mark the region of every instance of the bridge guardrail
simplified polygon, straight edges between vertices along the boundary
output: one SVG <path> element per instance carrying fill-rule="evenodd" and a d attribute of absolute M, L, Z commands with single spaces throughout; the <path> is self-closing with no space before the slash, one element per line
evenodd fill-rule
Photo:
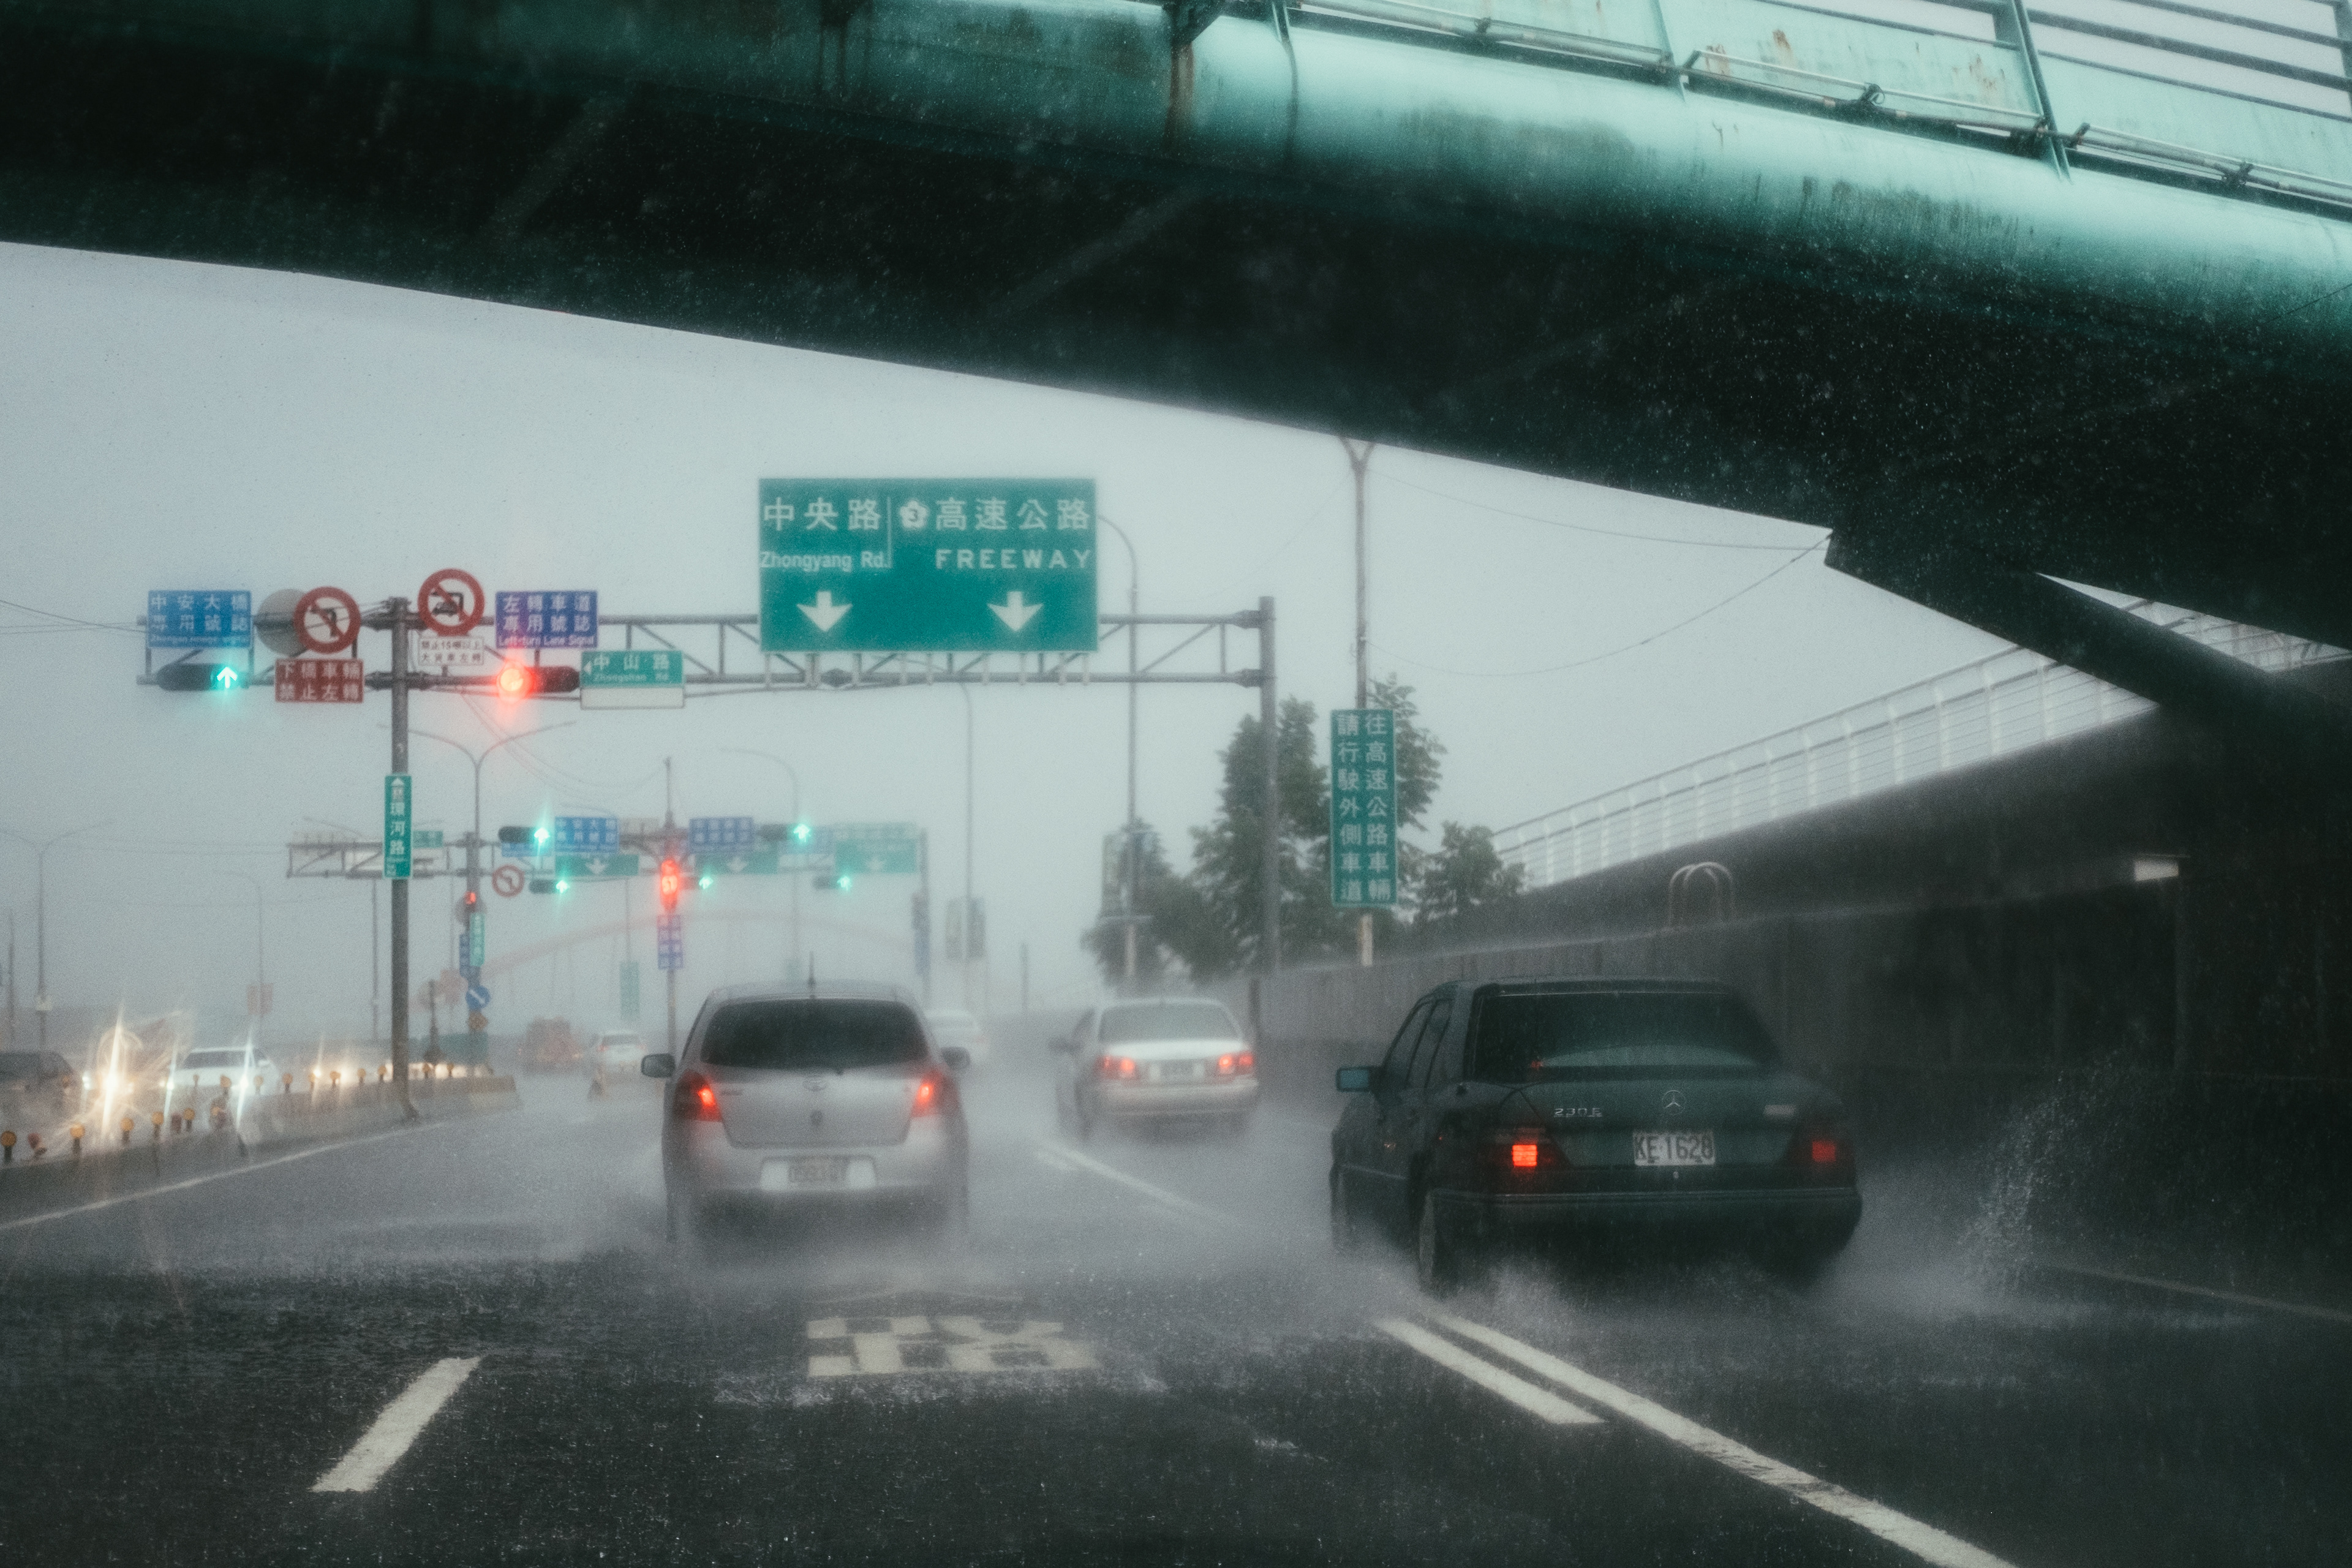
<path fill-rule="evenodd" d="M 1841 711 L 1496 831 L 1494 845 L 1506 864 L 1524 868 L 1529 888 L 1551 885 L 1731 833 L 1864 796 L 2109 725 L 2154 709 L 2151 702 L 2029 650 L 2011 647 Z M 2136 615 L 2273 673 L 2347 657 L 2340 650 L 2199 614 L 2143 602 L 2128 606 Z"/>

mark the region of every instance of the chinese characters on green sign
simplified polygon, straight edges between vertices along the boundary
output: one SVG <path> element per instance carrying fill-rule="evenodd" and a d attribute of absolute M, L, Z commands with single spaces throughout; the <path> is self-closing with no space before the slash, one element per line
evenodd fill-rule
<path fill-rule="evenodd" d="M 1331 710 L 1330 781 L 1331 898 L 1336 908 L 1390 907 L 1398 902 L 1395 826 L 1397 795 L 1394 767 L 1393 711 L 1382 709 Z"/>

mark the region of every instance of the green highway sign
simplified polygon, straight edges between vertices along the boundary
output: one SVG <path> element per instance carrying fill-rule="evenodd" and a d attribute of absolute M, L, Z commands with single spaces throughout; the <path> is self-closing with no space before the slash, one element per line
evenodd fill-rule
<path fill-rule="evenodd" d="M 416 829 L 412 836 L 413 847 L 417 849 L 438 848 L 444 847 L 444 830 L 427 829 Z"/>
<path fill-rule="evenodd" d="M 640 874 L 639 856 L 633 853 L 560 855 L 553 858 L 553 874 L 558 879 L 570 880 L 635 877 Z"/>
<path fill-rule="evenodd" d="M 412 844 L 413 805 L 412 775 L 405 773 L 385 774 L 383 848 L 383 877 L 391 879 L 408 879 L 412 874 Z"/>
<path fill-rule="evenodd" d="M 692 857 L 697 874 L 743 875 L 775 875 L 779 873 L 779 852 L 771 847 L 763 849 L 744 849 L 699 853 Z"/>
<path fill-rule="evenodd" d="M 1388 709 L 1331 710 L 1330 830 L 1332 904 L 1341 908 L 1392 907 L 1398 900 L 1393 713 Z"/>
<path fill-rule="evenodd" d="M 766 479 L 760 482 L 759 519 L 761 648 L 769 652 L 885 651 L 1092 651 L 1097 647 L 1095 485 L 1091 479 Z"/>
<path fill-rule="evenodd" d="M 919 871 L 919 830 L 910 823 L 855 823 L 832 826 L 833 860 L 839 872 L 854 875 L 914 875 Z"/>
<path fill-rule="evenodd" d="M 581 666 L 581 704 L 585 709 L 678 708 L 684 705 L 685 655 L 677 649 L 604 649 L 584 651 Z"/>

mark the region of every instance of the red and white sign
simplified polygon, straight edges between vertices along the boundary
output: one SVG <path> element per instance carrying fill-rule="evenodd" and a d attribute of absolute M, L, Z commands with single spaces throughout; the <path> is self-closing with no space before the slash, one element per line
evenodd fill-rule
<path fill-rule="evenodd" d="M 295 606 L 294 629 L 303 647 L 313 654 L 329 655 L 343 653 L 355 645 L 361 627 L 361 612 L 354 597 L 338 587 L 318 587 L 304 595 Z"/>
<path fill-rule="evenodd" d="M 470 637 L 449 637 L 433 633 L 421 633 L 417 636 L 415 661 L 419 667 L 439 668 L 451 673 L 488 674 L 498 661 L 492 650 L 485 644 Z"/>
<path fill-rule="evenodd" d="M 527 879 L 520 867 L 509 864 L 496 867 L 491 879 L 493 888 L 499 895 L 511 898 L 519 895 L 524 890 Z"/>
<path fill-rule="evenodd" d="M 301 658 L 277 660 L 274 684 L 275 700 L 280 703 L 357 703 L 362 701 L 365 689 L 362 661 L 356 658 Z"/>
<path fill-rule="evenodd" d="M 458 569 L 445 569 L 427 576 L 419 591 L 416 606 L 427 630 L 452 637 L 462 637 L 482 623 L 487 612 L 486 595 L 480 583 L 470 574 Z"/>

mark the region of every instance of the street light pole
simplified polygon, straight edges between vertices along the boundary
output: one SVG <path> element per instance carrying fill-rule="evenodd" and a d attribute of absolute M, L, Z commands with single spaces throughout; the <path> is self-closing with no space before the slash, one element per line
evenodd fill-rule
<path fill-rule="evenodd" d="M 257 969 L 250 1011 L 254 1020 L 254 1028 L 257 1038 L 267 1006 L 266 947 L 263 886 L 259 879 L 247 873 L 232 870 L 227 873 L 253 885 L 257 900 Z"/>
<path fill-rule="evenodd" d="M 966 794 L 964 824 L 961 939 L 959 953 L 961 992 L 965 1011 L 973 1011 L 971 978 L 972 952 L 977 926 L 973 901 L 975 807 L 975 742 L 974 711 L 969 685 L 958 685 L 966 708 Z"/>
<path fill-rule="evenodd" d="M 1123 919 L 1123 992 L 1133 994 L 1139 964 L 1138 885 L 1141 829 L 1138 806 L 1138 726 L 1139 684 L 1131 678 L 1138 672 L 1139 624 L 1131 620 L 1128 629 L 1128 664 L 1127 809 L 1122 860 L 1121 912 Z M 1129 616 L 1139 616 L 1139 563 L 1130 538 L 1116 524 L 1097 514 L 1097 520 L 1118 537 L 1130 559 Z"/>
<path fill-rule="evenodd" d="M 47 1049 L 47 1019 L 52 1005 L 46 981 L 46 858 L 50 849 L 64 840 L 108 825 L 95 822 L 54 836 L 46 841 L 37 841 L 12 830 L 0 830 L 37 849 L 37 994 L 36 1000 L 37 1047 Z M 10 975 L 13 988 L 13 962 Z"/>
<path fill-rule="evenodd" d="M 791 949 L 785 977 L 788 983 L 796 983 L 802 976 L 803 935 L 801 919 L 801 876 L 794 874 L 787 878 L 790 885 L 791 923 Z M 782 757 L 762 751 L 740 748 L 721 748 L 726 752 L 766 760 L 784 769 L 793 782 L 792 826 L 797 826 L 802 819 L 802 785 L 795 767 Z"/>
<path fill-rule="evenodd" d="M 1368 468 L 1375 446 L 1370 441 L 1358 443 L 1343 437 L 1341 442 L 1351 468 L 1354 486 L 1355 515 L 1354 533 L 1356 611 L 1355 642 L 1355 705 L 1360 710 L 1369 705 L 1370 688 L 1368 666 L 1368 587 L 1366 488 Z M 1369 966 L 1373 963 L 1374 924 L 1370 910 L 1359 916 L 1359 965 Z"/>

